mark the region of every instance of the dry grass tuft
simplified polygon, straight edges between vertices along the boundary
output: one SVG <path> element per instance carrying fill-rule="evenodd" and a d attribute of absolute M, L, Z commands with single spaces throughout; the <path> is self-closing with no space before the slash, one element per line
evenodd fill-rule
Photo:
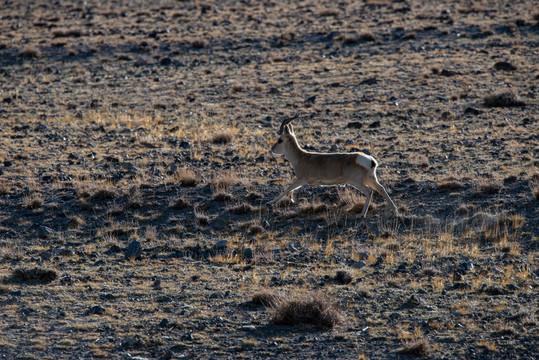
<path fill-rule="evenodd" d="M 171 208 L 177 210 L 181 210 L 192 207 L 191 203 L 185 198 L 184 197 L 180 197 L 176 199 L 170 204 L 170 206 Z"/>
<path fill-rule="evenodd" d="M 9 194 L 10 192 L 10 187 L 8 183 L 5 179 L 0 179 L 0 196 Z"/>
<path fill-rule="evenodd" d="M 304 296 L 288 299 L 281 302 L 275 307 L 271 319 L 271 323 L 278 325 L 300 326 L 305 325 L 321 329 L 331 329 L 341 321 L 341 316 L 338 311 L 332 303 L 326 296 L 320 295 L 306 295 Z"/>
<path fill-rule="evenodd" d="M 197 223 L 202 226 L 209 225 L 210 221 L 210 217 L 206 214 L 200 210 L 196 209 L 195 209 L 194 213 Z"/>
<path fill-rule="evenodd" d="M 214 134 L 211 138 L 211 142 L 214 144 L 227 144 L 232 142 L 234 138 L 234 132 L 230 130 L 226 129 L 221 131 Z"/>
<path fill-rule="evenodd" d="M 260 209 L 247 203 L 242 203 L 228 208 L 228 211 L 233 214 L 238 215 L 245 215 L 257 212 Z"/>
<path fill-rule="evenodd" d="M 448 192 L 462 189 L 464 186 L 461 181 L 455 180 L 447 180 L 439 183 L 438 184 L 438 190 L 442 192 Z"/>
<path fill-rule="evenodd" d="M 32 196 L 24 199 L 24 207 L 28 209 L 39 209 L 44 206 L 44 201 L 41 194 L 35 194 Z"/>
<path fill-rule="evenodd" d="M 52 33 L 54 38 L 67 37 L 79 37 L 83 35 L 83 31 L 82 30 L 77 28 L 69 29 L 62 28 L 60 29 L 55 29 Z"/>
<path fill-rule="evenodd" d="M 378 42 L 380 40 L 377 36 L 370 32 L 361 32 L 359 35 L 359 39 L 360 39 L 364 41 L 374 42 Z"/>
<path fill-rule="evenodd" d="M 227 189 L 243 182 L 241 178 L 239 177 L 234 173 L 230 171 L 227 171 L 212 180 L 212 187 L 213 187 L 217 190 L 222 190 Z"/>
<path fill-rule="evenodd" d="M 222 202 L 228 202 L 233 200 L 234 199 L 233 195 L 223 190 L 220 190 L 213 194 L 212 199 L 213 201 Z"/>
<path fill-rule="evenodd" d="M 180 185 L 186 187 L 193 187 L 197 186 L 200 181 L 200 179 L 192 170 L 188 169 L 179 169 L 174 175 L 173 177 L 176 182 Z"/>
<path fill-rule="evenodd" d="M 490 195 L 499 194 L 504 186 L 499 182 L 497 181 L 489 181 L 485 182 L 480 182 L 474 192 L 473 196 L 477 197 L 481 195 L 481 194 Z"/>
<path fill-rule="evenodd" d="M 205 39 L 192 39 L 190 42 L 191 46 L 196 49 L 202 49 L 207 47 L 208 45 L 208 41 Z"/>
<path fill-rule="evenodd" d="M 341 12 L 337 9 L 326 8 L 328 9 L 323 9 L 318 12 L 319 16 L 324 17 L 334 16 L 338 16 L 340 13 Z"/>
<path fill-rule="evenodd" d="M 485 96 L 483 99 L 484 105 L 488 107 L 519 107 L 526 106 L 526 102 L 519 98 L 515 92 L 511 90 L 511 91 L 502 92 L 491 95 Z"/>
<path fill-rule="evenodd" d="M 261 305 L 268 308 L 273 308 L 279 303 L 283 300 L 283 297 L 279 294 L 266 291 L 254 294 L 251 300 L 251 303 L 255 305 Z"/>
<path fill-rule="evenodd" d="M 353 280 L 354 279 L 353 274 L 346 270 L 339 270 L 333 278 L 335 282 L 341 285 L 343 285 L 350 284 Z"/>
<path fill-rule="evenodd" d="M 54 281 L 57 277 L 56 271 L 35 267 L 33 268 L 19 268 L 14 270 L 11 275 L 7 280 L 10 282 L 35 283 L 48 283 Z"/>
<path fill-rule="evenodd" d="M 37 58 L 41 57 L 41 53 L 40 50 L 34 47 L 27 47 L 23 49 L 22 49 L 19 54 L 21 57 L 30 58 Z"/>
<path fill-rule="evenodd" d="M 91 195 L 91 199 L 100 201 L 113 199 L 117 197 L 117 195 L 116 191 L 109 189 L 98 189 Z"/>
<path fill-rule="evenodd" d="M 536 182 L 531 185 L 531 190 L 533 195 L 535 199 L 539 201 L 539 182 Z"/>
<path fill-rule="evenodd" d="M 422 338 L 407 342 L 404 346 L 396 351 L 398 354 L 405 355 L 421 357 L 429 357 L 432 353 L 432 348 L 428 339 L 426 338 Z"/>
<path fill-rule="evenodd" d="M 299 207 L 299 212 L 303 214 L 317 214 L 325 212 L 328 208 L 328 206 L 319 199 L 315 197 L 312 201 L 302 202 Z"/>

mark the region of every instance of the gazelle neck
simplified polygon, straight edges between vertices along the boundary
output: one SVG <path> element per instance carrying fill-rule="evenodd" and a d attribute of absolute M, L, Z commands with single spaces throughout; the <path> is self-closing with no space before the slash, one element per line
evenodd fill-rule
<path fill-rule="evenodd" d="M 293 167 L 295 168 L 297 165 L 301 160 L 302 156 L 305 152 L 299 145 L 295 136 L 292 136 L 290 141 L 287 143 L 286 150 L 286 157 Z"/>

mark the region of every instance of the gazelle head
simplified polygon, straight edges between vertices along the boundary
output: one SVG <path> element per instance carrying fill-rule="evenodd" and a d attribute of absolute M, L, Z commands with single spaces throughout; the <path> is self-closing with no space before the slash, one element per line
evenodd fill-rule
<path fill-rule="evenodd" d="M 276 143 L 272 146 L 271 151 L 275 154 L 281 155 L 285 153 L 287 144 L 295 140 L 295 136 L 293 128 L 291 124 L 289 124 L 291 121 L 299 117 L 300 113 L 298 112 L 292 117 L 285 119 L 281 124 L 278 132 L 279 138 Z"/>

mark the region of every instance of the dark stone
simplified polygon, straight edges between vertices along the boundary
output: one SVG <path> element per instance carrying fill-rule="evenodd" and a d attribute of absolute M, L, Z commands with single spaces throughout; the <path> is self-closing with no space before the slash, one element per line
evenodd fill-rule
<path fill-rule="evenodd" d="M 179 147 L 185 149 L 187 149 L 191 147 L 191 143 L 187 141 L 183 140 L 179 143 Z"/>
<path fill-rule="evenodd" d="M 373 85 L 377 83 L 379 81 L 375 78 L 377 77 L 372 77 L 364 80 L 359 83 L 361 85 Z"/>
<path fill-rule="evenodd" d="M 361 129 L 363 126 L 364 125 L 360 122 L 350 122 L 347 124 L 347 128 Z"/>
<path fill-rule="evenodd" d="M 104 252 L 104 254 L 109 255 L 121 252 L 122 251 L 120 247 L 116 245 L 112 245 L 108 250 Z"/>
<path fill-rule="evenodd" d="M 454 76 L 459 74 L 460 73 L 450 70 L 443 69 L 440 73 L 441 76 L 449 77 Z"/>
<path fill-rule="evenodd" d="M 137 259 L 137 260 L 141 258 L 141 249 L 142 251 L 141 244 L 137 240 L 133 240 L 128 246 L 125 253 L 125 258 L 128 260 Z"/>
<path fill-rule="evenodd" d="M 376 121 L 372 122 L 370 125 L 369 123 L 369 128 L 379 128 L 381 126 L 381 122 L 379 121 Z"/>
<path fill-rule="evenodd" d="M 106 309 L 100 305 L 96 305 L 92 307 L 86 312 L 86 315 L 101 315 L 106 313 Z"/>
<path fill-rule="evenodd" d="M 105 293 L 100 295 L 100 299 L 105 300 L 103 301 L 108 301 L 116 299 L 114 298 L 116 297 L 112 294 L 108 293 Z"/>
<path fill-rule="evenodd" d="M 494 64 L 494 69 L 504 71 L 512 71 L 517 70 L 517 67 L 514 65 L 506 61 L 499 61 Z"/>
<path fill-rule="evenodd" d="M 215 249 L 219 251 L 223 251 L 227 249 L 228 245 L 228 241 L 226 240 L 220 240 L 222 241 L 218 241 L 215 245 Z"/>
<path fill-rule="evenodd" d="M 464 110 L 464 114 L 478 115 L 484 112 L 480 109 L 476 107 L 470 106 Z"/>
<path fill-rule="evenodd" d="M 243 252 L 243 257 L 248 260 L 251 260 L 253 257 L 253 250 L 250 248 L 246 248 Z"/>

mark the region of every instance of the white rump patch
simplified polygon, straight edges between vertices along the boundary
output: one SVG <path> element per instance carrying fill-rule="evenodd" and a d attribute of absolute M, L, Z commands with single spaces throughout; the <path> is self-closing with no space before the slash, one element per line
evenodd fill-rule
<path fill-rule="evenodd" d="M 365 153 L 360 153 L 356 158 L 356 163 L 361 166 L 368 170 L 370 170 L 373 168 L 372 166 L 373 160 L 375 164 L 377 164 L 375 160 L 372 156 L 364 154 Z"/>

